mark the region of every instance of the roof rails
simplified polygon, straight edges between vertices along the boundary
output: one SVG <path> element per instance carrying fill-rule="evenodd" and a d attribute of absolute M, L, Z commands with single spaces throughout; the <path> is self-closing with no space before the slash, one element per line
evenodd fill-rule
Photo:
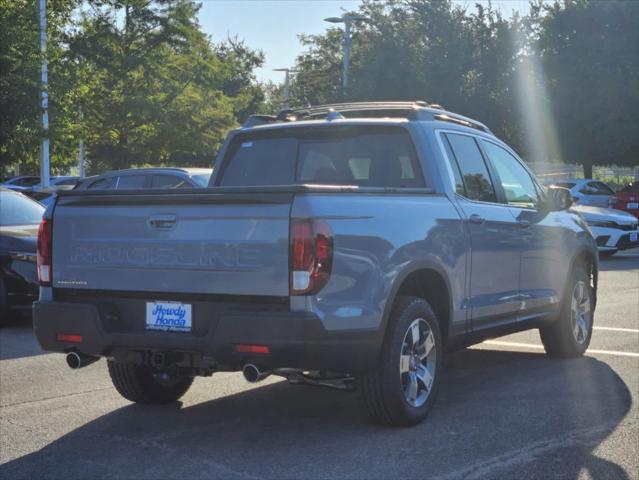
<path fill-rule="evenodd" d="M 302 120 L 313 120 L 322 119 L 333 120 L 339 118 L 405 118 L 409 120 L 438 121 L 454 123 L 489 133 L 493 133 L 485 125 L 475 120 L 447 111 L 438 104 L 431 104 L 421 100 L 416 101 L 361 102 L 341 103 L 312 106 L 281 111 L 277 116 L 263 115 L 251 115 L 242 127 L 247 128 L 268 123 L 291 122 Z"/>

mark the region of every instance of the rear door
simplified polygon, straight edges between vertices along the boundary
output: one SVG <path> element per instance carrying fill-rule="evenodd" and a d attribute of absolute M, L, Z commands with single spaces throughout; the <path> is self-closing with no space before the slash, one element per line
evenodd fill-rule
<path fill-rule="evenodd" d="M 442 140 L 447 151 L 455 178 L 458 203 L 465 215 L 471 239 L 470 301 L 472 321 L 474 330 L 497 325 L 503 322 L 510 321 L 519 308 L 520 239 L 519 228 L 507 206 L 499 203 L 493 177 L 485 161 L 475 138 L 471 135 L 450 132 L 442 134 Z"/>

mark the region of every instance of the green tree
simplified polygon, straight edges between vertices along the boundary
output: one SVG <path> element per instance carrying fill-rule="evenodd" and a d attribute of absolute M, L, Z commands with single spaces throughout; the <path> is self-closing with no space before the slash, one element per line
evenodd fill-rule
<path fill-rule="evenodd" d="M 449 0 L 386 0 L 364 2 L 358 13 L 370 18 L 369 22 L 356 24 L 352 36 L 352 52 L 350 70 L 350 82 L 347 100 L 424 100 L 440 104 L 449 109 L 480 118 L 506 140 L 518 144 L 519 134 L 513 119 L 516 113 L 512 106 L 514 67 L 520 47 L 515 31 L 520 28 L 518 17 L 509 23 L 495 10 L 477 5 L 475 13 L 468 13 L 466 9 L 455 5 Z M 342 29 L 332 27 L 325 35 L 301 36 L 301 42 L 307 49 L 298 57 L 296 67 L 299 71 L 294 81 L 292 90 L 298 104 L 343 101 L 341 90 L 342 66 Z"/>
<path fill-rule="evenodd" d="M 593 164 L 636 165 L 639 159 L 639 1 L 607 1 L 567 0 L 544 7 L 536 19 L 536 53 L 546 75 L 545 83 L 549 93 L 551 107 L 556 124 L 562 161 L 583 164 L 585 178 L 591 178 Z"/>
<path fill-rule="evenodd" d="M 19 163 L 23 172 L 37 173 L 39 166 L 39 150 L 41 134 L 40 77 L 39 25 L 36 2 L 25 0 L 0 0 L 0 174 L 6 174 L 9 166 Z M 72 72 L 65 54 L 64 29 L 68 23 L 77 2 L 65 0 L 48 0 L 47 5 L 49 78 L 50 82 L 49 103 L 51 150 L 52 160 L 63 170 L 68 154 L 67 150 L 70 119 L 68 112 L 71 84 L 67 81 Z"/>
<path fill-rule="evenodd" d="M 237 125 L 237 119 L 262 101 L 262 92 L 254 86 L 252 70 L 262 62 L 262 56 L 235 39 L 214 47 L 198 27 L 197 20 L 198 5 L 189 0 L 149 2 L 145 0 L 108 0 L 92 2 L 91 8 L 83 13 L 78 31 L 71 35 L 70 48 L 81 68 L 78 98 L 84 112 L 83 128 L 92 169 L 122 168 L 138 164 L 173 164 L 210 165 L 215 152 L 229 129 Z"/>

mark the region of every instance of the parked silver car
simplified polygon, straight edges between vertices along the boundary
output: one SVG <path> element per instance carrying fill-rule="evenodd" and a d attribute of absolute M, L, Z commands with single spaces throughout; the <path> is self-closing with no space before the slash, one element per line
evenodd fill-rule
<path fill-rule="evenodd" d="M 159 168 L 143 168 L 112 171 L 85 179 L 74 188 L 78 190 L 112 190 L 151 189 L 195 188 L 207 186 L 212 172 L 212 168 L 183 168 L 161 167 Z"/>
<path fill-rule="evenodd" d="M 553 185 L 569 189 L 573 197 L 573 201 L 578 204 L 583 205 L 602 207 L 608 207 L 610 197 L 615 193 L 613 189 L 605 183 L 598 180 L 590 179 L 567 179 L 551 183 Z"/>

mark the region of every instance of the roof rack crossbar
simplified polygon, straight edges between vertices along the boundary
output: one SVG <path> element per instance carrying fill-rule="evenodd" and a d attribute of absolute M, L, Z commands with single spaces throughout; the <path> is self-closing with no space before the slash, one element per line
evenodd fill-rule
<path fill-rule="evenodd" d="M 365 115 L 375 112 L 379 115 L 394 117 L 403 117 L 409 120 L 434 120 L 453 123 L 486 132 L 492 133 L 487 126 L 473 119 L 445 110 L 441 105 L 428 103 L 424 101 L 418 100 L 416 101 L 398 101 L 358 102 L 338 103 L 312 106 L 283 110 L 276 116 L 257 114 L 251 115 L 243 125 L 244 128 L 271 123 L 289 122 L 306 119 L 334 118 L 347 117 L 360 112 Z M 393 115 L 383 115 L 391 112 Z"/>

